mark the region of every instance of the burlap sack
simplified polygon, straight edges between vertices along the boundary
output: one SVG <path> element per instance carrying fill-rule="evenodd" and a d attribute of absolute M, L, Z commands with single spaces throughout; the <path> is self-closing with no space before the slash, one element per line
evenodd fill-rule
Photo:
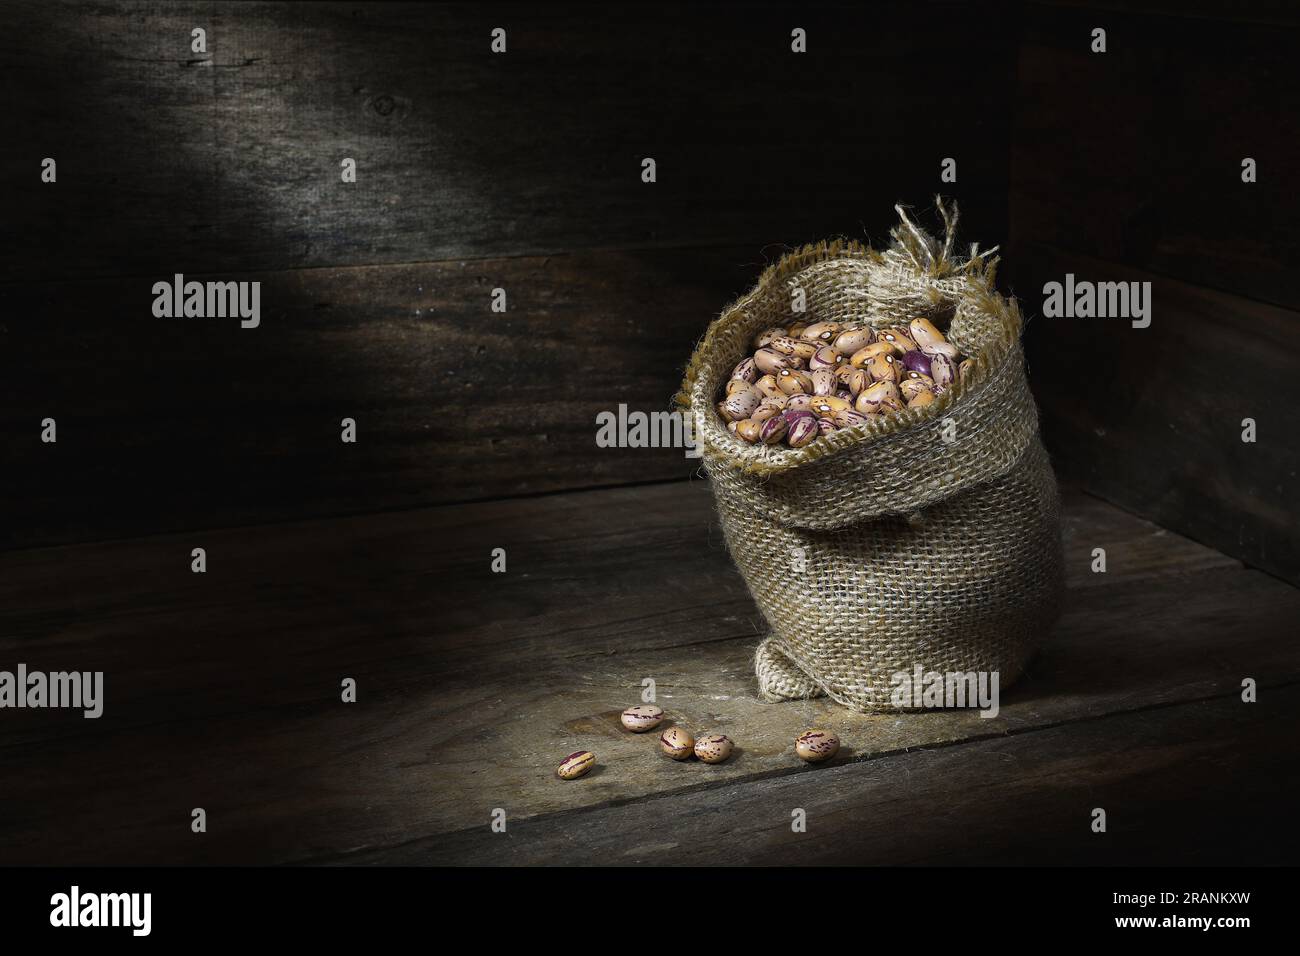
<path fill-rule="evenodd" d="M 797 250 L 766 270 L 755 288 L 712 322 L 690 362 L 678 403 L 691 414 L 730 553 L 772 631 L 756 651 L 756 669 L 761 695 L 771 701 L 827 695 L 856 711 L 889 710 L 898 673 L 998 672 L 1002 690 L 1011 685 L 1058 615 L 1063 586 L 1058 495 L 1050 465 L 1037 433 L 1037 413 L 1024 373 L 1019 309 L 992 289 L 993 259 L 973 246 L 965 259 L 951 255 L 956 212 L 939 205 L 947 226 L 942 243 L 913 227 L 904 213 L 892 247 L 882 254 L 850 240 L 824 243 Z M 730 433 L 714 408 L 722 385 L 761 329 L 817 320 L 894 325 L 920 315 L 931 318 L 963 353 L 978 358 L 972 375 L 924 408 L 908 409 L 870 425 L 833 432 L 800 449 L 747 444 Z M 807 310 L 796 318 L 791 303 L 801 287 Z"/>

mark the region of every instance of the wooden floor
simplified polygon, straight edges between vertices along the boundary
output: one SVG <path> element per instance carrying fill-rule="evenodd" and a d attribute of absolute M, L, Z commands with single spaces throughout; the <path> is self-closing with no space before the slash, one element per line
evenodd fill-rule
<path fill-rule="evenodd" d="M 750 659 L 763 624 L 721 545 L 706 482 L 699 480 L 0 554 L 0 668 L 105 670 L 106 705 L 99 721 L 63 711 L 7 710 L 0 714 L 0 863 L 644 863 L 1272 863 L 1291 858 L 1298 838 L 1289 796 L 1300 781 L 1295 715 L 1300 704 L 1300 590 L 1083 494 L 1067 493 L 1068 612 L 992 720 L 967 712 L 861 717 L 822 700 L 770 705 L 756 699 Z M 623 733 L 616 714 L 639 698 L 643 678 L 653 678 L 668 717 L 697 731 L 720 730 L 736 740 L 737 755 L 720 766 L 671 762 L 659 754 L 654 737 Z M 830 765 L 809 768 L 793 757 L 792 738 L 813 724 L 837 730 L 846 746 Z M 575 749 L 593 749 L 600 764 L 581 781 L 558 781 L 554 767 Z M 207 574 L 189 572 L 191 547 L 207 549 Z M 491 573 L 491 549 L 507 549 L 507 573 Z M 1107 549 L 1107 573 L 1090 572 L 1094 547 Z M 1258 703 L 1240 701 L 1245 677 L 1258 681 Z M 1107 833 L 1090 831 L 1093 808 L 1107 810 Z M 343 679 L 357 680 L 357 703 L 340 701 Z M 206 810 L 207 833 L 191 832 L 191 810 Z M 795 810 L 806 811 L 807 832 L 791 832 Z M 505 833 L 490 829 L 494 809 L 505 810 Z"/>

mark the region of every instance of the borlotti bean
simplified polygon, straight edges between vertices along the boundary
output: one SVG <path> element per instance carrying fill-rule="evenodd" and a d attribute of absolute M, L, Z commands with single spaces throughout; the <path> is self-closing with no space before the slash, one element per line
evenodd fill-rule
<path fill-rule="evenodd" d="M 660 738 L 661 748 L 666 755 L 677 761 L 687 760 L 694 753 L 695 740 L 685 729 L 678 727 L 670 727 L 664 731 Z"/>
<path fill-rule="evenodd" d="M 922 315 L 906 324 L 875 328 L 865 322 L 854 326 L 824 321 L 801 328 L 767 328 L 754 339 L 755 353 L 739 361 L 724 386 L 718 410 L 735 435 L 746 443 L 803 447 L 838 430 L 858 427 L 905 409 L 928 406 L 962 374 L 969 376 L 977 360 L 964 356 L 947 341 L 939 327 Z M 788 416 L 793 411 L 808 411 L 813 418 L 803 423 Z M 782 407 L 787 415 L 781 422 Z"/>
<path fill-rule="evenodd" d="M 664 711 L 656 705 L 636 705 L 628 708 L 622 712 L 620 720 L 624 728 L 636 733 L 641 733 L 656 728 L 662 721 L 664 717 Z"/>
<path fill-rule="evenodd" d="M 840 747 L 840 742 L 837 736 L 832 733 L 818 729 L 813 729 L 805 732 L 796 739 L 795 748 L 797 756 L 808 762 L 820 762 L 831 759 L 838 751 Z"/>
<path fill-rule="evenodd" d="M 595 764 L 597 758 L 591 751 L 578 751 L 569 755 L 560 765 L 556 774 L 561 778 L 567 780 L 579 778 L 589 772 Z"/>
<path fill-rule="evenodd" d="M 1061 612 L 1064 583 L 1059 498 L 1025 372 L 1020 308 L 994 286 L 995 251 L 956 241 L 956 207 L 939 202 L 943 233 L 930 235 L 901 209 L 889 248 L 877 250 L 847 239 L 812 244 L 785 255 L 709 325 L 690 360 L 675 403 L 691 418 L 726 544 L 766 625 L 753 662 L 760 697 L 773 702 L 826 696 L 859 712 L 895 712 L 893 675 L 921 668 L 938 673 L 997 673 L 1004 692 L 1017 679 Z M 747 413 L 750 358 L 761 398 Z M 763 427 L 739 429 L 738 422 L 759 417 Z"/>
<path fill-rule="evenodd" d="M 711 764 L 721 763 L 727 760 L 733 752 L 733 743 L 727 736 L 719 734 L 707 734 L 698 739 L 695 743 L 694 748 L 695 755 L 700 761 Z"/>

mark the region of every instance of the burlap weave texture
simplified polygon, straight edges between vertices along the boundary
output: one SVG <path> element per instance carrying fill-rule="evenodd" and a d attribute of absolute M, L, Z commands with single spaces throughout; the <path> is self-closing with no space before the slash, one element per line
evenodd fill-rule
<path fill-rule="evenodd" d="M 852 709 L 866 711 L 891 709 L 892 675 L 914 671 L 998 672 L 1002 689 L 1011 685 L 1059 613 L 1063 585 L 1058 494 L 1049 461 L 1038 437 L 1036 409 L 1025 378 L 1019 309 L 992 289 L 992 260 L 974 248 L 964 260 L 950 254 L 955 216 L 941 206 L 949 227 L 941 244 L 903 220 L 893 247 L 881 254 L 854 242 L 824 243 L 795 251 L 767 270 L 754 290 L 724 311 L 698 345 L 677 401 L 692 415 L 730 553 L 772 631 L 756 651 L 756 670 L 761 696 L 772 701 L 826 694 Z M 909 409 L 871 425 L 835 432 L 801 449 L 747 444 L 730 433 L 714 408 L 720 387 L 762 328 L 826 321 L 882 326 L 902 323 L 921 314 L 935 321 L 964 354 L 977 357 L 975 373 L 925 408 Z M 804 291 L 806 311 L 796 316 L 791 309 L 796 288 Z"/>

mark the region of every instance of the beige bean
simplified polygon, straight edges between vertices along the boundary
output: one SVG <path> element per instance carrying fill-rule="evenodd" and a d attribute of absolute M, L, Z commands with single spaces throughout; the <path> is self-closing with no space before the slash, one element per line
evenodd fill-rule
<path fill-rule="evenodd" d="M 876 342 L 857 351 L 850 358 L 850 363 L 853 367 L 862 368 L 873 358 L 879 355 L 895 353 L 894 345 L 887 342 Z"/>
<path fill-rule="evenodd" d="M 826 368 L 822 368 L 811 372 L 810 377 L 813 384 L 813 394 L 817 396 L 824 396 L 833 395 L 836 390 L 837 380 L 834 371 Z"/>
<path fill-rule="evenodd" d="M 752 357 L 743 360 L 735 366 L 730 377 L 734 380 L 739 379 L 752 384 L 759 376 L 759 372 Z"/>
<path fill-rule="evenodd" d="M 813 729 L 805 732 L 796 739 L 795 746 L 796 754 L 802 759 L 808 762 L 821 762 L 833 758 L 840 748 L 840 742 L 838 737 L 832 733 L 818 729 Z"/>
<path fill-rule="evenodd" d="M 783 393 L 790 395 L 800 393 L 811 394 L 813 390 L 813 384 L 811 378 L 804 372 L 793 369 L 781 369 L 776 375 L 778 386 Z"/>
<path fill-rule="evenodd" d="M 790 326 L 785 333 L 792 338 L 798 339 L 801 338 L 803 332 L 807 327 L 807 323 L 797 323 Z"/>
<path fill-rule="evenodd" d="M 819 322 L 807 326 L 797 337 L 803 340 L 823 345 L 832 343 L 843 327 L 841 324 L 832 322 Z"/>
<path fill-rule="evenodd" d="M 734 378 L 727 381 L 724 391 L 724 394 L 728 397 L 743 389 L 747 389 L 752 387 L 751 383 L 748 383 L 742 379 L 736 379 Z"/>
<path fill-rule="evenodd" d="M 765 398 L 783 398 L 785 394 L 780 391 L 775 375 L 768 374 L 761 377 L 755 382 L 755 386 Z"/>
<path fill-rule="evenodd" d="M 844 364 L 847 359 L 830 346 L 824 346 L 817 349 L 814 355 L 809 361 L 809 368 L 813 370 L 822 369 L 835 370 Z"/>
<path fill-rule="evenodd" d="M 905 402 L 910 403 L 913 398 L 922 391 L 933 393 L 935 384 L 928 377 L 919 375 L 919 373 L 911 373 L 919 377 L 906 379 L 900 383 L 899 390 Z"/>
<path fill-rule="evenodd" d="M 762 396 L 758 389 L 753 386 L 746 386 L 744 390 L 735 392 L 727 397 L 723 403 L 723 417 L 730 421 L 739 421 L 749 417 L 758 406 Z"/>
<path fill-rule="evenodd" d="M 696 741 L 694 747 L 695 756 L 704 763 L 717 764 L 725 761 L 731 756 L 734 746 L 730 738 L 721 734 L 706 734 Z"/>
<path fill-rule="evenodd" d="M 783 328 L 775 327 L 759 332 L 753 341 L 754 349 L 760 349 L 768 346 L 774 337 L 787 335 L 787 330 Z"/>
<path fill-rule="evenodd" d="M 893 354 L 885 354 L 872 357 L 864 367 L 873 381 L 898 381 L 901 364 Z"/>
<path fill-rule="evenodd" d="M 786 438 L 787 443 L 790 447 L 797 448 L 802 447 L 808 444 L 819 436 L 818 419 L 813 415 L 797 418 L 790 426 Z"/>
<path fill-rule="evenodd" d="M 863 414 L 879 414 L 901 410 L 903 406 L 901 394 L 896 384 L 892 381 L 885 380 L 874 383 L 862 391 L 856 398 L 854 405 L 855 410 Z"/>
<path fill-rule="evenodd" d="M 907 402 L 907 408 L 917 408 L 924 407 L 932 403 L 936 397 L 934 391 L 928 388 L 922 388 L 915 393 Z"/>
<path fill-rule="evenodd" d="M 772 403 L 772 400 L 765 398 L 750 417 L 750 420 L 761 424 L 781 414 L 783 407 L 784 406 Z"/>
<path fill-rule="evenodd" d="M 926 318 L 920 317 L 913 319 L 909 324 L 908 330 L 912 339 L 918 348 L 934 344 L 946 342 L 946 338 L 936 326 Z"/>
<path fill-rule="evenodd" d="M 683 728 L 674 726 L 665 730 L 660 738 L 661 748 L 666 755 L 677 761 L 689 759 L 693 752 L 695 742 L 692 736 Z"/>
<path fill-rule="evenodd" d="M 750 443 L 758 442 L 761 429 L 761 424 L 750 417 L 741 421 L 737 422 L 736 435 L 743 440 Z"/>
<path fill-rule="evenodd" d="M 913 350 L 918 347 L 906 329 L 900 326 L 896 326 L 880 330 L 877 334 L 877 341 L 887 342 L 894 347 L 897 356 L 900 357 L 908 351 Z"/>
<path fill-rule="evenodd" d="M 796 356 L 786 355 L 771 348 L 764 348 L 756 351 L 753 357 L 758 370 L 765 374 L 774 374 L 783 369 L 798 367 L 802 363 Z"/>
<path fill-rule="evenodd" d="M 565 758 L 557 770 L 557 775 L 561 778 L 567 780 L 579 778 L 589 772 L 595 764 L 596 759 L 594 754 L 589 751 L 577 751 Z"/>
<path fill-rule="evenodd" d="M 940 342 L 921 347 L 922 352 L 933 360 L 936 355 L 943 355 L 955 362 L 959 359 L 959 352 L 955 346 L 947 342 Z"/>
<path fill-rule="evenodd" d="M 868 327 L 848 329 L 840 333 L 834 341 L 834 348 L 843 355 L 849 356 L 871 344 L 875 341 L 875 331 Z"/>
<path fill-rule="evenodd" d="M 957 371 L 957 364 L 948 356 L 941 354 L 937 354 L 931 357 L 931 371 L 934 384 L 940 388 L 946 388 L 956 379 Z"/>
<path fill-rule="evenodd" d="M 852 406 L 849 402 L 834 396 L 829 396 L 814 399 L 811 406 L 811 411 L 819 417 L 830 419 L 838 412 L 851 410 Z"/>
<path fill-rule="evenodd" d="M 868 424 L 880 416 L 874 415 L 866 415 L 853 410 L 838 411 L 831 419 L 838 428 L 850 428 Z"/>
<path fill-rule="evenodd" d="M 764 422 L 760 430 L 759 439 L 763 444 L 770 445 L 779 443 L 784 439 L 788 431 L 788 420 L 781 414 Z"/>
<path fill-rule="evenodd" d="M 868 387 L 871 383 L 870 375 L 864 370 L 860 368 L 856 369 L 849 367 L 848 375 L 843 379 L 844 383 L 851 395 L 855 396 Z"/>
<path fill-rule="evenodd" d="M 624 728 L 636 733 L 644 732 L 655 728 L 661 723 L 664 717 L 664 711 L 656 705 L 645 704 L 629 707 L 622 712 L 620 720 Z"/>
<path fill-rule="evenodd" d="M 784 409 L 787 411 L 809 411 L 815 396 L 809 394 L 799 393 L 788 396 Z"/>
<path fill-rule="evenodd" d="M 783 354 L 795 357 L 804 362 L 809 361 L 816 352 L 818 347 L 815 343 L 807 342 L 786 337 L 778 337 L 773 340 L 769 347 Z"/>
<path fill-rule="evenodd" d="M 817 418 L 817 425 L 819 436 L 825 436 L 837 430 L 837 427 L 830 418 Z"/>

